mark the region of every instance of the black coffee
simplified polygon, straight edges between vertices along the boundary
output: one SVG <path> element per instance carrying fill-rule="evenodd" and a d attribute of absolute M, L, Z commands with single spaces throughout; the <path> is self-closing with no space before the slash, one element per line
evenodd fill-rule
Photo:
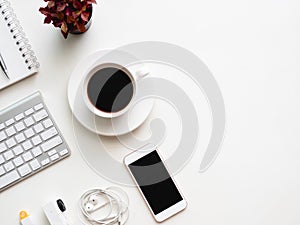
<path fill-rule="evenodd" d="M 89 81 L 87 86 L 87 90 L 88 96 L 91 102 L 98 110 L 109 113 L 121 111 L 123 109 L 129 104 L 133 96 L 134 89 L 132 81 L 128 75 L 124 71 L 114 67 L 107 67 L 99 70 L 93 75 Z"/>

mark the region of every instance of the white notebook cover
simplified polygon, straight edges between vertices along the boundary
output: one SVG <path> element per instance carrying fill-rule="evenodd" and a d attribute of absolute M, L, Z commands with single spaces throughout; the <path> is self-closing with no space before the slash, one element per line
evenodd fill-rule
<path fill-rule="evenodd" d="M 0 71 L 0 90 L 21 80 L 31 75 L 35 74 L 38 70 L 39 65 L 28 41 L 19 22 L 14 13 L 12 8 L 7 0 L 0 0 L 0 53 L 2 57 L 5 62 L 10 79 L 7 78 L 1 68 Z"/>

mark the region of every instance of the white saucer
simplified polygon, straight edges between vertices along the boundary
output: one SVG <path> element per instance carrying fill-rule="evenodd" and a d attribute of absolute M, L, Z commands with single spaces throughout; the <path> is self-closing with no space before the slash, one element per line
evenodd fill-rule
<path fill-rule="evenodd" d="M 68 88 L 68 97 L 69 105 L 73 114 L 78 121 L 86 128 L 91 131 L 101 135 L 108 136 L 115 136 L 122 135 L 128 133 L 132 131 L 138 127 L 146 120 L 150 113 L 153 107 L 154 101 L 153 99 L 147 99 L 138 102 L 130 108 L 127 112 L 120 116 L 112 119 L 97 116 L 90 111 L 85 104 L 82 95 L 82 88 L 81 84 L 83 76 L 88 68 L 91 68 L 101 57 L 104 53 L 103 51 L 99 51 L 94 53 L 90 55 L 78 64 L 72 73 L 69 79 Z"/>

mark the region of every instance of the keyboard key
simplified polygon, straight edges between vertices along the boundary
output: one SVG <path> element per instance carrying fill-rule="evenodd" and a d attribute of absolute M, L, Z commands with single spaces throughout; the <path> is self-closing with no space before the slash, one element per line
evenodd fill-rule
<path fill-rule="evenodd" d="M 11 125 L 15 122 L 13 118 L 10 119 L 5 122 L 5 124 L 7 127 Z"/>
<path fill-rule="evenodd" d="M 39 148 L 41 147 L 37 147 L 31 150 L 34 156 L 35 157 L 36 157 L 42 154 L 42 150 Z"/>
<path fill-rule="evenodd" d="M 14 166 L 12 162 L 11 161 L 5 164 L 4 165 L 5 170 L 8 172 L 14 169 Z"/>
<path fill-rule="evenodd" d="M 23 151 L 23 150 L 21 146 L 15 146 L 17 147 L 13 148 L 13 151 L 15 155 L 19 155 L 24 152 Z"/>
<path fill-rule="evenodd" d="M 13 160 L 13 161 L 16 167 L 18 167 L 24 163 L 24 162 L 21 156 L 18 157 Z"/>
<path fill-rule="evenodd" d="M 48 114 L 45 109 L 43 109 L 39 111 L 33 115 L 34 118 L 36 122 L 38 122 L 48 117 Z"/>
<path fill-rule="evenodd" d="M 15 115 L 15 120 L 18 121 L 24 118 L 24 114 L 22 113 L 18 114 L 16 117 Z"/>
<path fill-rule="evenodd" d="M 60 157 L 58 156 L 60 155 L 56 154 L 50 157 L 51 161 L 54 161 L 58 159 Z"/>
<path fill-rule="evenodd" d="M 5 131 L 1 131 L 0 134 L 0 141 L 2 141 L 6 139 L 7 137 L 5 133 L 3 132 Z"/>
<path fill-rule="evenodd" d="M 44 129 L 43 125 L 40 123 L 34 126 L 34 128 L 35 132 L 38 133 L 42 132 Z"/>
<path fill-rule="evenodd" d="M 2 167 L 4 166 L 0 166 L 0 176 L 2 176 L 5 172 L 4 168 Z"/>
<path fill-rule="evenodd" d="M 34 119 L 33 121 L 32 117 L 29 117 L 24 120 L 24 121 L 27 127 L 29 127 L 34 124 Z"/>
<path fill-rule="evenodd" d="M 66 149 L 64 149 L 58 153 L 62 156 L 63 156 L 67 154 L 68 154 L 68 150 Z"/>
<path fill-rule="evenodd" d="M 5 144 L 6 143 L 0 143 L 0 153 L 5 152 L 3 151 L 7 150 L 7 148 Z"/>
<path fill-rule="evenodd" d="M 38 160 L 35 159 L 30 162 L 30 167 L 31 165 L 32 170 L 36 170 L 40 168 L 41 167 L 38 161 Z"/>
<path fill-rule="evenodd" d="M 31 139 L 31 140 L 34 145 L 35 146 L 41 143 L 42 141 L 39 135 L 34 137 Z"/>
<path fill-rule="evenodd" d="M 48 158 L 45 159 L 41 161 L 41 165 L 44 166 L 50 163 L 50 159 Z"/>
<path fill-rule="evenodd" d="M 28 128 L 30 129 L 24 131 L 24 133 L 27 138 L 32 138 L 30 137 L 34 136 L 34 132 L 32 128 Z"/>
<path fill-rule="evenodd" d="M 25 126 L 23 122 L 21 121 L 15 125 L 16 130 L 19 132 L 25 129 Z"/>
<path fill-rule="evenodd" d="M 30 151 L 25 153 L 22 155 L 22 156 L 25 162 L 27 162 L 31 160 L 32 158 L 33 160 L 33 157 Z"/>
<path fill-rule="evenodd" d="M 53 127 L 48 130 L 44 131 L 41 135 L 42 139 L 45 141 L 53 137 L 58 134 L 58 133 L 55 127 Z"/>
<path fill-rule="evenodd" d="M 31 173 L 32 170 L 31 169 L 28 164 L 26 164 L 22 165 L 22 166 L 18 168 L 18 170 L 21 176 L 23 177 Z"/>
<path fill-rule="evenodd" d="M 1 154 L 0 156 L 0 165 L 4 163 L 5 161 L 5 160 Z"/>
<path fill-rule="evenodd" d="M 6 151 L 3 155 L 4 157 L 7 161 L 13 158 L 14 156 L 13 152 L 10 150 L 8 151 Z"/>
<path fill-rule="evenodd" d="M 61 140 L 60 136 L 57 136 L 49 140 L 41 145 L 42 150 L 45 152 L 61 144 L 62 142 L 62 138 Z"/>
<path fill-rule="evenodd" d="M 44 104 L 40 103 L 35 106 L 34 107 L 35 110 L 37 111 L 43 108 L 43 105 Z"/>
<path fill-rule="evenodd" d="M 0 129 L 1 131 L 4 127 L 5 129 L 5 127 L 4 123 L 0 123 Z"/>
<path fill-rule="evenodd" d="M 52 126 L 53 125 L 53 121 L 52 123 L 51 119 L 45 119 L 47 120 L 43 121 L 43 123 L 46 129 L 47 128 L 48 128 Z"/>
<path fill-rule="evenodd" d="M 23 133 L 19 133 L 21 134 L 17 134 L 15 137 L 15 138 L 19 144 L 20 143 L 23 142 L 25 139 L 25 137 Z"/>
<path fill-rule="evenodd" d="M 25 111 L 25 115 L 28 116 L 34 113 L 34 112 L 33 108 L 31 108 Z"/>
<path fill-rule="evenodd" d="M 11 148 L 15 146 L 16 144 L 15 140 L 13 139 L 15 138 L 11 138 L 7 140 L 6 143 L 9 149 L 10 148 Z"/>
<path fill-rule="evenodd" d="M 22 145 L 25 151 L 26 151 L 32 148 L 33 146 L 30 141 L 31 140 L 26 140 L 28 141 L 25 141 Z"/>
<path fill-rule="evenodd" d="M 16 134 L 16 130 L 15 129 L 12 125 L 11 127 L 7 128 L 5 131 L 8 136 L 9 137 L 10 137 L 15 134 Z"/>
<path fill-rule="evenodd" d="M 48 154 L 50 156 L 51 156 L 57 153 L 56 149 L 52 149 L 54 150 L 49 151 Z"/>
<path fill-rule="evenodd" d="M 0 177 L 0 189 L 5 187 L 10 184 L 16 181 L 20 178 L 20 176 L 16 170 L 14 170 Z"/>

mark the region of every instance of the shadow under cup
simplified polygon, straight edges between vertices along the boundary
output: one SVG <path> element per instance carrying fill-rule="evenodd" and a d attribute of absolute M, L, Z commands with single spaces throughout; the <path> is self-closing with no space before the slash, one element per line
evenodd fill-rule
<path fill-rule="evenodd" d="M 107 114 L 112 114 L 120 112 L 128 106 L 132 99 L 134 94 L 134 81 L 129 71 L 123 67 L 115 65 L 108 65 L 98 69 L 91 76 L 87 84 L 86 88 L 88 98 L 91 104 L 98 110 Z"/>

